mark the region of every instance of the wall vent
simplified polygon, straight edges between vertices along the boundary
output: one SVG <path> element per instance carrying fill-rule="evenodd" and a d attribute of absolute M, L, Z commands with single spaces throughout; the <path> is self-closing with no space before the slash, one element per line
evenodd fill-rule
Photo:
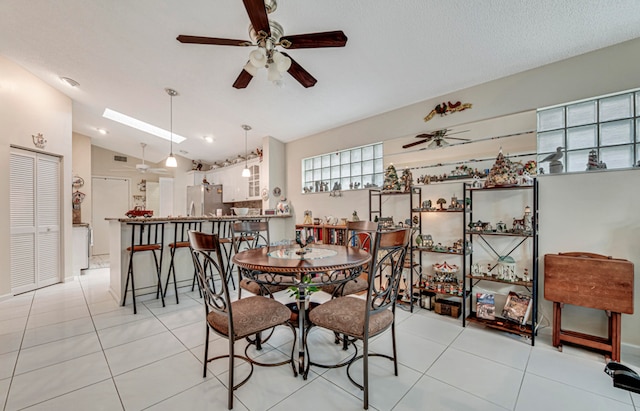
<path fill-rule="evenodd" d="M 114 161 L 123 162 L 127 162 L 127 157 L 125 156 L 121 156 L 115 155 L 114 157 Z"/>

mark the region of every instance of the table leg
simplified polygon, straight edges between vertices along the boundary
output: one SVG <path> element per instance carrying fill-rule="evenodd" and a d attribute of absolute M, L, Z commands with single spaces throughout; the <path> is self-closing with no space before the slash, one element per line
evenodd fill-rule
<path fill-rule="evenodd" d="M 305 337 L 306 307 L 305 302 L 306 298 L 304 289 L 299 289 L 298 306 L 299 304 L 298 321 L 299 321 L 298 330 L 299 335 L 298 342 L 298 366 L 299 374 L 303 375 L 303 378 L 306 379 L 305 368 L 305 343 L 306 345 Z"/>

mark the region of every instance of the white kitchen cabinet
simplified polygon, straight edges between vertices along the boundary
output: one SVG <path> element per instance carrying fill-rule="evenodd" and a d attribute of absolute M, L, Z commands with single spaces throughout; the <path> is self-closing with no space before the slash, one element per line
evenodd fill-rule
<path fill-rule="evenodd" d="M 201 171 L 193 170 L 186 173 L 187 178 L 186 179 L 186 186 L 200 185 L 203 181 L 203 179 L 206 175 L 204 171 Z"/>
<path fill-rule="evenodd" d="M 209 182 L 213 184 L 223 184 L 223 202 L 227 203 L 243 201 L 260 199 L 260 164 L 257 158 L 246 163 L 252 174 L 250 178 L 242 177 L 242 171 L 246 165 L 242 163 L 210 171 L 207 175 Z"/>

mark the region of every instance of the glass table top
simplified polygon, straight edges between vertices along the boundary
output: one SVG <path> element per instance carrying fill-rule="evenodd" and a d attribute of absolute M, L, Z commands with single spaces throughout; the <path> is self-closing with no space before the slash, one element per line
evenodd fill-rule
<path fill-rule="evenodd" d="M 303 260 L 318 259 L 336 256 L 338 251 L 322 248 L 306 247 L 305 249 L 297 248 L 287 248 L 274 250 L 268 253 L 269 257 L 282 259 Z"/>

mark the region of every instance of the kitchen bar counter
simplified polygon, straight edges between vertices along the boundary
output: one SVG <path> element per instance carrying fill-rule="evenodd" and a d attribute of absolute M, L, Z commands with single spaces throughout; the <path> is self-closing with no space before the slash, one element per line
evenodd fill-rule
<path fill-rule="evenodd" d="M 291 215 L 260 215 L 254 216 L 189 217 L 185 216 L 169 217 L 134 218 L 105 218 L 109 223 L 110 269 L 110 292 L 116 301 L 122 302 L 127 275 L 129 256 L 127 249 L 130 245 L 131 239 L 131 226 L 126 223 L 145 222 L 165 222 L 164 247 L 162 266 L 162 274 L 163 288 L 167 277 L 171 256 L 168 244 L 174 241 L 174 222 L 181 221 L 203 221 L 202 231 L 210 233 L 215 222 L 223 222 L 243 220 L 268 219 L 270 223 L 271 242 L 275 242 L 290 238 L 293 234 L 287 236 L 288 231 L 286 225 Z M 136 295 L 141 301 L 149 297 L 155 298 L 157 279 L 154 269 L 153 255 L 149 252 L 135 254 L 134 261 Z M 188 249 L 177 249 L 175 255 L 174 264 L 176 268 L 176 274 L 178 287 L 191 287 L 194 272 L 192 259 Z M 172 284 L 166 293 L 170 302 L 174 297 Z M 131 298 L 127 298 L 128 302 L 131 302 Z"/>

